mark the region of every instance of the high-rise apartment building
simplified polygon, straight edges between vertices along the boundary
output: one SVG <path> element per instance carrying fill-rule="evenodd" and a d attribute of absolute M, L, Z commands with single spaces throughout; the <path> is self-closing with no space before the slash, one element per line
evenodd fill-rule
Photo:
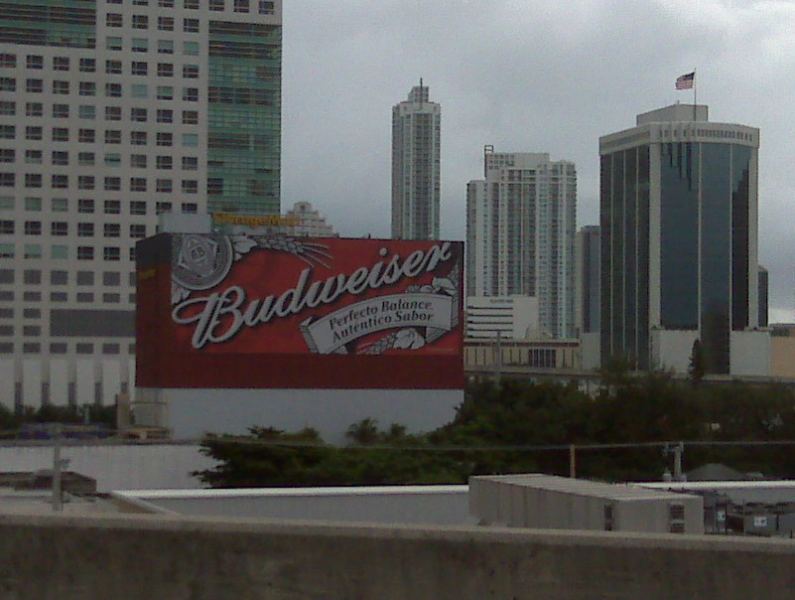
<path fill-rule="evenodd" d="M 394 106 L 392 116 L 392 237 L 396 239 L 439 239 L 440 183 L 440 134 L 441 108 L 439 104 L 429 100 L 429 88 L 420 81 L 420 85 L 412 88 L 407 100 Z"/>
<path fill-rule="evenodd" d="M 279 214 L 280 165 L 281 0 L 7 0 L 0 10 L 0 402 L 7 406 L 107 402 L 134 382 L 133 316 L 135 303 L 134 244 L 139 239 L 154 234 L 159 212 L 196 213 L 215 211 Z"/>
<path fill-rule="evenodd" d="M 601 172 L 600 209 L 601 231 L 601 362 L 620 356 L 638 369 L 669 368 L 686 373 L 694 342 L 699 339 L 709 373 L 764 374 L 769 365 L 769 338 L 765 332 L 755 331 L 758 325 L 757 188 L 759 129 L 742 125 L 708 122 L 708 107 L 678 104 L 638 115 L 635 127 L 600 138 Z"/>
<path fill-rule="evenodd" d="M 485 179 L 469 181 L 467 188 L 467 295 L 472 296 L 498 296 L 525 295 L 538 297 L 539 325 L 542 334 L 557 338 L 565 338 L 574 336 L 574 272 L 577 185 L 575 164 L 568 161 L 551 161 L 547 153 L 495 153 L 492 146 L 487 146 L 484 153 Z"/>

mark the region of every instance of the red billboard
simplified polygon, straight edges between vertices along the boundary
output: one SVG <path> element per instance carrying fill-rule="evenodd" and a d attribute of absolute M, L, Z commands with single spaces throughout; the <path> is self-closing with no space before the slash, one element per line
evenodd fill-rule
<path fill-rule="evenodd" d="M 272 235 L 161 234 L 137 244 L 136 384 L 140 387 L 169 388 L 338 388 L 459 389 L 463 387 L 462 242 L 324 238 L 298 238 Z"/>

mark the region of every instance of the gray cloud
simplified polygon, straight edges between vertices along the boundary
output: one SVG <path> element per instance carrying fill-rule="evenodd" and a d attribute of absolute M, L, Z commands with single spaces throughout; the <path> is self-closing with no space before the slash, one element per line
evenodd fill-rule
<path fill-rule="evenodd" d="M 795 108 L 786 100 L 795 86 L 795 5 L 787 2 L 660 0 L 653 2 L 574 0 L 564 3 L 529 0 L 482 1 L 424 0 L 286 0 L 284 10 L 283 207 L 301 199 L 313 202 L 342 234 L 388 236 L 390 213 L 391 108 L 422 75 L 434 101 L 442 103 L 442 234 L 459 240 L 465 236 L 465 184 L 482 175 L 482 146 L 488 143 L 503 151 L 543 151 L 576 162 L 579 175 L 579 225 L 598 221 L 598 136 L 634 125 L 635 114 L 677 101 L 692 102 L 691 93 L 674 91 L 674 78 L 697 67 L 698 101 L 710 104 L 711 120 L 743 123 L 760 128 L 760 260 L 771 273 L 771 302 L 777 318 L 794 321 L 795 241 L 790 223 L 795 216 L 790 197 L 795 177 L 790 149 L 795 128 Z"/>

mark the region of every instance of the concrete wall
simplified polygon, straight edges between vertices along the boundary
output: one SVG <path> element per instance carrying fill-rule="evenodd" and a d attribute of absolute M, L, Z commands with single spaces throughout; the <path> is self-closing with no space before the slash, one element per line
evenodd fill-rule
<path fill-rule="evenodd" d="M 795 378 L 795 337 L 771 336 L 771 375 L 775 377 L 790 378 Z"/>
<path fill-rule="evenodd" d="M 661 600 L 696 598 L 703 600 L 792 599 L 795 543 L 788 540 L 761 540 L 660 535 L 487 529 L 470 527 L 433 528 L 366 526 L 158 518 L 136 516 L 104 518 L 0 516 L 0 600 L 23 598 L 81 600 L 164 598 L 171 600 L 333 599 L 479 599 L 490 598 L 583 600 L 595 598 Z"/>
<path fill-rule="evenodd" d="M 761 376 L 769 376 L 771 372 L 771 337 L 769 331 L 731 331 L 730 374 L 738 376 L 750 375 Z"/>
<path fill-rule="evenodd" d="M 107 492 L 124 489 L 190 489 L 203 487 L 200 481 L 191 475 L 192 471 L 208 469 L 218 464 L 214 460 L 199 453 L 199 445 L 151 444 L 109 445 L 89 445 L 67 445 L 62 448 L 62 458 L 69 459 L 68 469 L 96 479 L 98 492 Z M 37 445 L 2 445 L 0 449 L 0 471 L 32 471 L 53 467 L 53 451 L 51 446 Z"/>
<path fill-rule="evenodd" d="M 666 370 L 671 369 L 680 374 L 687 374 L 693 345 L 698 336 L 698 331 L 674 330 L 665 330 L 653 329 L 651 333 L 652 353 L 652 364 L 654 368 Z"/>

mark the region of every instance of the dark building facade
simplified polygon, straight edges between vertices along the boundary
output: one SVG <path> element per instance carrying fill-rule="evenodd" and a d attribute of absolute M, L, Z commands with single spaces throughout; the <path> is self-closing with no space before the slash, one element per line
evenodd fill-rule
<path fill-rule="evenodd" d="M 707 106 L 675 105 L 637 116 L 637 127 L 600 138 L 601 314 L 601 355 L 603 363 L 620 356 L 642 371 L 682 363 L 674 354 L 689 353 L 696 338 L 701 341 L 708 372 L 730 373 L 732 332 L 745 331 L 758 326 L 757 292 L 756 235 L 757 192 L 756 187 L 758 129 L 740 125 L 708 122 Z"/>

